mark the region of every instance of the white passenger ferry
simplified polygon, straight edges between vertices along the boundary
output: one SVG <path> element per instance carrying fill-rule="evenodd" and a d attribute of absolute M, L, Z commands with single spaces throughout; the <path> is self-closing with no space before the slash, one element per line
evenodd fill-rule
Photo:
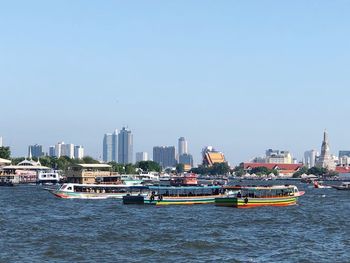
<path fill-rule="evenodd" d="M 56 196 L 60 198 L 75 199 L 104 199 L 111 198 L 122 199 L 124 195 L 146 196 L 148 192 L 148 188 L 143 186 L 133 186 L 106 184 L 80 184 L 66 183 L 56 190 L 49 191 Z"/>

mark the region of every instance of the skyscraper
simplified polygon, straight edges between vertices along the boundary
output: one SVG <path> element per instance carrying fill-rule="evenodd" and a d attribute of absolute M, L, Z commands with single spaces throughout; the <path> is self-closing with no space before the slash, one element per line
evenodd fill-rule
<path fill-rule="evenodd" d="M 187 154 L 188 152 L 188 144 L 184 137 L 180 137 L 178 141 L 178 151 L 179 157 L 184 154 Z"/>
<path fill-rule="evenodd" d="M 74 149 L 74 158 L 77 159 L 82 159 L 84 156 L 84 147 L 82 146 L 75 146 Z"/>
<path fill-rule="evenodd" d="M 320 156 L 317 161 L 316 164 L 317 167 L 327 168 L 329 170 L 335 170 L 335 163 L 331 155 L 330 154 L 330 150 L 328 138 L 328 134 L 326 130 L 324 132 L 324 136 L 321 148 L 321 152 Z"/>
<path fill-rule="evenodd" d="M 50 157 L 54 157 L 55 155 L 55 146 L 49 146 L 49 150 L 48 154 Z"/>
<path fill-rule="evenodd" d="M 118 163 L 125 164 L 132 163 L 133 161 L 133 136 L 130 130 L 124 127 L 123 127 L 118 136 Z"/>
<path fill-rule="evenodd" d="M 1 135 L 0 138 L 0 147 L 3 147 L 3 139 Z"/>
<path fill-rule="evenodd" d="M 42 149 L 42 145 L 34 144 L 36 145 L 32 145 L 28 146 L 28 157 L 30 152 L 32 156 L 33 157 L 37 157 L 35 158 L 41 157 L 45 154 L 44 153 Z"/>
<path fill-rule="evenodd" d="M 62 154 L 62 145 L 64 145 L 64 142 L 58 142 L 55 146 L 55 156 L 58 158 L 60 158 Z"/>
<path fill-rule="evenodd" d="M 311 151 L 306 151 L 304 154 L 304 164 L 309 168 L 314 167 L 315 165 L 317 155 L 317 151 L 315 150 L 309 150 Z"/>
<path fill-rule="evenodd" d="M 144 161 L 148 161 L 148 153 L 146 152 L 137 152 L 136 155 L 136 162 Z"/>
<path fill-rule="evenodd" d="M 106 162 L 112 162 L 110 161 L 118 162 L 118 130 L 116 129 L 113 134 L 109 133 L 108 133 L 104 135 L 103 144 L 103 161 Z"/>
<path fill-rule="evenodd" d="M 73 159 L 74 157 L 74 144 L 62 144 L 61 147 L 61 156 L 65 156 L 70 158 Z"/>
<path fill-rule="evenodd" d="M 170 167 L 174 167 L 176 166 L 175 151 L 175 147 L 173 146 L 157 146 L 153 148 L 153 161 L 158 163 L 163 168 Z"/>
<path fill-rule="evenodd" d="M 179 156 L 179 163 L 182 164 L 192 167 L 193 167 L 193 158 L 191 154 L 186 153 Z"/>

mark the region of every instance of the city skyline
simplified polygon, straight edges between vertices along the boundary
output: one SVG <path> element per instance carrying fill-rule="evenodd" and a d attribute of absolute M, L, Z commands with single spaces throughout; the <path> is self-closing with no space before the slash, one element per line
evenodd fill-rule
<path fill-rule="evenodd" d="M 36 143 L 27 145 L 22 147 L 27 150 L 23 150 L 24 154 L 20 155 L 12 155 L 15 157 L 23 157 L 28 156 L 28 147 L 38 145 L 43 147 L 43 153 L 50 155 L 50 148 L 54 147 L 54 151 L 53 155 L 59 154 L 57 151 L 60 144 L 68 146 L 70 145 L 75 146 L 72 144 L 66 144 L 62 141 L 63 142 L 59 142 L 54 146 L 51 146 L 52 144 L 46 147 L 45 145 Z M 242 162 L 248 161 L 256 157 L 263 157 L 266 150 L 268 150 L 272 147 L 268 147 L 260 152 L 259 152 L 254 156 L 252 153 L 249 158 L 245 159 L 238 160 L 237 162 L 232 162 L 227 158 L 226 151 L 222 150 L 226 157 L 228 162 L 232 164 L 238 164 Z M 309 151 L 307 148 L 300 152 L 296 153 L 288 150 L 297 161 L 301 162 L 306 159 L 305 154 Z M 99 160 L 104 161 L 103 156 L 103 144 L 98 155 L 90 154 L 89 151 L 86 151 L 86 147 L 84 145 L 84 156 L 90 156 Z M 339 156 L 340 152 L 345 152 L 349 151 L 350 147 L 341 147 L 338 149 L 336 149 L 332 146 L 331 147 L 330 153 L 335 156 Z M 191 151 L 194 161 L 194 165 L 201 163 L 201 153 L 195 152 L 195 155 Z M 314 147 L 310 147 L 310 149 L 315 149 L 316 152 L 320 152 L 322 144 L 321 143 L 322 139 L 319 139 L 319 145 Z M 143 151 L 138 151 L 132 150 L 135 154 L 138 152 L 153 152 L 153 148 L 158 146 L 162 144 L 155 144 L 149 150 Z M 186 148 L 188 148 L 188 140 L 181 136 L 177 141 L 179 146 L 179 139 L 184 138 L 186 142 Z M 104 135 L 112 135 L 119 131 L 117 129 L 112 133 L 108 133 Z M 180 147 L 175 147 L 175 153 L 178 154 L 179 152 L 179 148 Z M 13 149 L 11 146 L 6 144 L 3 145 L 11 147 L 11 151 L 13 154 Z M 132 156 L 132 160 L 136 160 L 136 156 Z M 153 159 L 153 154 L 147 158 Z M 275 149 L 279 148 L 276 145 Z M 174 146 L 177 144 L 175 143 L 172 145 Z M 330 145 L 332 145 L 333 145 L 331 141 Z M 139 147 L 136 146 L 136 148 L 141 148 Z M 133 149 L 135 146 L 133 144 Z M 47 151 L 45 150 L 47 147 Z M 76 149 L 72 149 L 73 151 Z"/>
<path fill-rule="evenodd" d="M 177 138 L 183 135 L 191 143 L 190 152 L 198 164 L 202 146 L 212 145 L 224 152 L 229 163 L 237 163 L 263 154 L 266 149 L 287 149 L 300 160 L 306 150 L 319 149 L 322 132 L 326 127 L 330 135 L 332 153 L 350 148 L 350 139 L 343 134 L 349 124 L 338 125 L 343 113 L 347 113 L 350 81 L 347 71 L 350 59 L 350 19 L 348 15 L 349 3 L 295 1 L 291 3 L 279 2 L 267 4 L 260 1 L 246 2 L 223 1 L 219 3 L 215 2 L 181 1 L 176 3 L 160 2 L 139 2 L 136 6 L 128 2 L 88 2 L 79 0 L 73 3 L 63 1 L 55 4 L 39 2 L 4 2 L 0 11 L 0 28 L 2 35 L 0 46 L 0 90 L 3 97 L 2 106 L 4 110 L 0 132 L 5 145 L 10 145 L 14 156 L 25 156 L 28 145 L 36 143 L 48 146 L 54 141 L 71 141 L 84 146 L 88 154 L 96 158 L 102 158 L 101 135 L 117 127 L 128 126 L 132 128 L 135 139 L 134 152 L 146 151 L 151 153 L 154 145 L 177 145 Z"/>

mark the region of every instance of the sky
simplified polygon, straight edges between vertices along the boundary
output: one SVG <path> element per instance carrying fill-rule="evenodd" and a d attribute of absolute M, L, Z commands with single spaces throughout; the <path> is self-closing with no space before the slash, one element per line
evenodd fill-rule
<path fill-rule="evenodd" d="M 349 123 L 348 119 L 350 87 L 350 1 L 242 1 L 179 0 L 175 1 L 94 1 L 90 0 L 30 1 L 0 1 L 0 134 L 15 156 L 26 156 L 28 145 L 38 143 L 46 148 L 60 141 L 83 145 L 87 154 L 96 158 L 101 157 L 103 134 L 128 125 L 134 136 L 134 152 L 143 151 L 152 152 L 153 145 L 177 145 L 178 138 L 183 136 L 188 140 L 190 152 L 199 163 L 201 149 L 208 144 L 224 153 L 232 165 L 263 154 L 267 148 L 288 150 L 300 160 L 305 150 L 320 149 L 324 129 L 328 129 L 331 151 L 335 154 L 340 150 L 350 149 Z"/>

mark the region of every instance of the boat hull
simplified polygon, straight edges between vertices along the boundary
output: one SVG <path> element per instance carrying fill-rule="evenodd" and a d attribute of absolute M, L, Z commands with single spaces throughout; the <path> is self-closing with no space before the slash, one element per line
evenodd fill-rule
<path fill-rule="evenodd" d="M 52 195 L 53 193 L 56 197 L 66 199 L 108 199 L 112 198 L 117 199 L 121 199 L 127 194 L 125 193 L 86 193 L 72 192 L 56 191 L 52 191 Z"/>
<path fill-rule="evenodd" d="M 295 205 L 297 201 L 297 197 L 289 197 L 267 198 L 243 198 L 231 197 L 227 197 L 225 198 L 216 198 L 215 201 L 215 205 L 219 206 L 223 206 L 241 208 L 248 208 L 266 206 L 288 206 Z"/>

